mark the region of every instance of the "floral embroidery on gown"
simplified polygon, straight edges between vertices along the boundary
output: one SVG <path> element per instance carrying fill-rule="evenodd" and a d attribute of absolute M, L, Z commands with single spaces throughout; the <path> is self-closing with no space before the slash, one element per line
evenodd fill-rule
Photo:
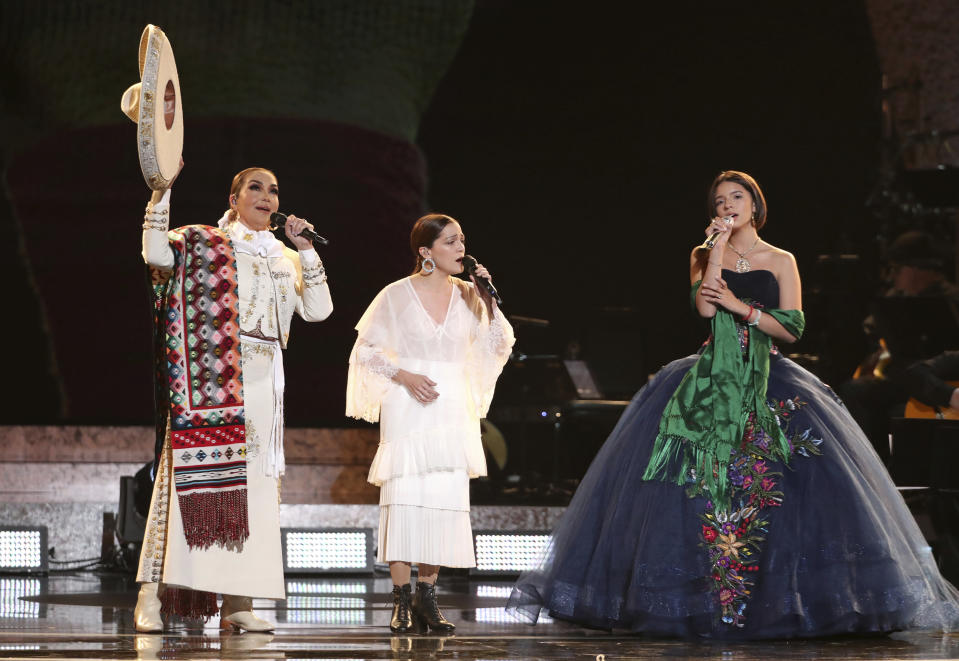
<path fill-rule="evenodd" d="M 667 403 L 699 356 L 693 355 L 669 363 L 637 393 L 591 465 L 553 535 L 552 543 L 539 567 L 519 577 L 506 609 L 534 623 L 542 610 L 553 617 L 603 629 L 621 629 L 657 635 L 758 639 L 800 637 L 919 628 L 955 629 L 959 624 L 959 592 L 938 573 L 929 547 L 877 455 L 840 400 L 825 383 L 771 347 L 766 405 L 787 440 L 788 452 L 779 457 L 753 412 L 746 421 L 741 442 L 732 449 L 726 470 L 729 487 L 722 502 L 713 502 L 704 478 L 690 468 L 682 483 L 644 479 Z M 741 274 L 723 270 L 731 290 L 757 307 L 778 308 L 779 287 L 771 271 L 756 270 Z M 742 351 L 748 347 L 750 327 L 736 324 Z"/>

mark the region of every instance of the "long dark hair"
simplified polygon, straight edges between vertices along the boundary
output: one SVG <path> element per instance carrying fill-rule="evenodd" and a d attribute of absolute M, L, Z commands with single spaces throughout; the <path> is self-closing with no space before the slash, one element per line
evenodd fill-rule
<path fill-rule="evenodd" d="M 419 247 L 425 247 L 430 248 L 446 226 L 455 221 L 452 217 L 442 214 L 428 214 L 421 217 L 415 222 L 410 235 L 410 247 L 416 259 L 413 272 L 414 275 L 422 270 L 423 258 L 419 253 Z"/>
<path fill-rule="evenodd" d="M 761 189 L 755 179 L 748 174 L 743 172 L 730 170 L 722 172 L 715 178 L 709 190 L 706 203 L 707 219 L 715 218 L 716 212 L 715 194 L 718 187 L 721 183 L 728 181 L 735 183 L 750 191 L 756 210 L 753 222 L 757 230 L 761 229 L 766 223 L 767 213 L 767 205 Z"/>

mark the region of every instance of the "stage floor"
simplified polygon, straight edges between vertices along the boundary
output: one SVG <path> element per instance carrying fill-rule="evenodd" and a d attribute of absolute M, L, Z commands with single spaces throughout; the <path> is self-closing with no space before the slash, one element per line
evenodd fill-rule
<path fill-rule="evenodd" d="M 550 621 L 531 626 L 512 619 L 502 610 L 512 581 L 458 575 L 441 579 L 440 606 L 457 627 L 455 636 L 392 636 L 387 628 L 391 611 L 389 578 L 288 578 L 286 603 L 257 600 L 254 605 L 258 614 L 278 623 L 273 634 L 219 634 L 215 620 L 208 624 L 177 621 L 164 635 L 136 634 L 131 623 L 137 588 L 128 575 L 73 573 L 41 577 L 0 575 L 0 659 L 52 658 L 57 659 L 436 659 L 547 659 L 602 658 L 608 659 L 715 658 L 743 660 L 806 659 L 959 659 L 959 634 L 905 633 L 871 637 L 847 637 L 816 640 L 729 644 L 655 639 L 601 632 Z"/>

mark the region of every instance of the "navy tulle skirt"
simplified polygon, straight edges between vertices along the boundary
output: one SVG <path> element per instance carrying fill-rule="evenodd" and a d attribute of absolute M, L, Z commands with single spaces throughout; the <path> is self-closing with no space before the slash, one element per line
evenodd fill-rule
<path fill-rule="evenodd" d="M 712 503 L 691 484 L 643 480 L 664 406 L 698 356 L 685 357 L 664 367 L 635 397 L 594 460 L 554 533 L 552 544 L 540 567 L 519 577 L 506 608 L 534 623 L 543 608 L 553 617 L 596 627 L 670 636 L 750 639 L 806 637 L 856 632 L 881 632 L 914 628 L 955 629 L 959 620 L 959 592 L 938 573 L 930 550 L 907 507 L 866 437 L 830 388 L 806 370 L 782 356 L 772 356 L 767 396 L 794 451 L 787 465 L 765 457 L 762 435 L 748 428 L 742 451 L 731 471 L 734 500 L 725 507 Z"/>

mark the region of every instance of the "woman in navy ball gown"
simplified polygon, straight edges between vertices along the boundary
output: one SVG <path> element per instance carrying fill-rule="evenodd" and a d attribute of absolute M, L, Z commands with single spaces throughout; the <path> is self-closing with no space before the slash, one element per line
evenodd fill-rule
<path fill-rule="evenodd" d="M 690 260 L 691 300 L 698 314 L 710 322 L 712 333 L 698 354 L 669 363 L 639 391 L 593 462 L 556 530 L 542 566 L 520 577 L 509 599 L 508 609 L 534 622 L 543 608 L 553 617 L 605 629 L 622 629 L 660 635 L 724 638 L 787 638 L 919 628 L 953 629 L 959 622 L 959 592 L 939 574 L 929 548 L 905 504 L 866 437 L 830 388 L 779 352 L 776 345 L 794 343 L 804 331 L 800 278 L 793 255 L 763 241 L 758 233 L 766 221 L 766 201 L 756 181 L 744 172 L 726 171 L 718 176 L 709 190 L 707 236 L 719 233 L 712 250 L 694 249 Z"/>

